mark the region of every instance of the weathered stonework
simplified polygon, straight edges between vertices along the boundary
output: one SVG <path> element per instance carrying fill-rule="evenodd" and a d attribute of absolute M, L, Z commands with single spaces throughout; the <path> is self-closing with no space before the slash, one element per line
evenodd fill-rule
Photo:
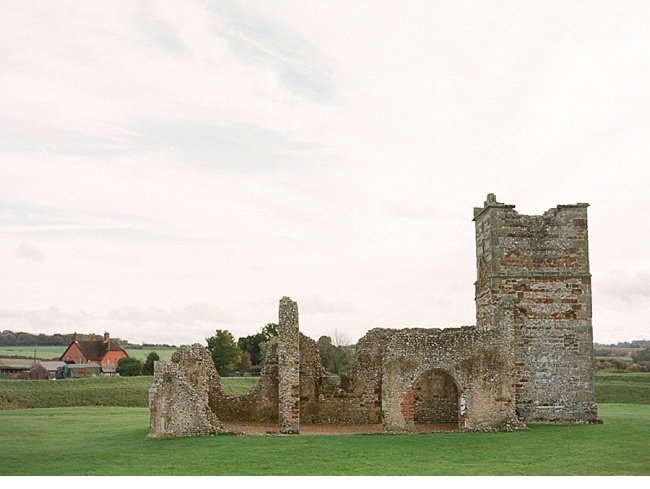
<path fill-rule="evenodd" d="M 586 204 L 559 206 L 540 216 L 520 216 L 511 205 L 499 204 L 491 193 L 483 208 L 475 208 L 477 259 L 476 302 L 477 326 L 441 329 L 410 328 L 401 330 L 378 328 L 369 331 L 356 345 L 354 366 L 337 385 L 323 368 L 316 343 L 299 332 L 298 305 L 287 296 L 280 300 L 277 342 L 270 347 L 258 384 L 243 396 L 226 396 L 207 351 L 198 345 L 180 348 L 169 363 L 158 362 L 150 395 L 151 437 L 205 434 L 221 431 L 223 422 L 275 422 L 280 433 L 298 434 L 301 424 L 382 424 L 385 432 L 416 432 L 418 425 L 454 425 L 458 430 L 477 431 L 512 430 L 524 427 L 526 423 L 598 423 L 594 393 L 590 282 Z"/>
<path fill-rule="evenodd" d="M 523 422 L 547 423 L 561 422 L 572 423 L 596 422 L 597 413 L 594 397 L 594 368 L 592 327 L 591 276 L 589 268 L 587 218 L 587 204 L 561 205 L 539 216 L 518 215 L 513 206 L 499 203 L 491 193 L 483 208 L 475 209 L 477 252 L 477 281 L 476 285 L 477 325 L 478 329 L 490 329 L 499 324 L 494 304 L 507 297 L 513 301 L 515 366 L 517 414 Z"/>
<path fill-rule="evenodd" d="M 279 313 L 277 354 L 278 360 L 279 432 L 287 434 L 298 434 L 300 422 L 300 341 L 298 310 L 297 303 L 287 297 L 283 297 L 280 302 Z"/>
<path fill-rule="evenodd" d="M 155 362 L 154 382 L 149 392 L 150 424 L 149 438 L 207 435 L 222 431 L 222 424 L 210 408 L 208 403 L 209 391 L 213 386 L 220 386 L 220 380 L 210 356 L 205 348 L 198 344 L 183 346 L 173 354 L 170 362 Z"/>

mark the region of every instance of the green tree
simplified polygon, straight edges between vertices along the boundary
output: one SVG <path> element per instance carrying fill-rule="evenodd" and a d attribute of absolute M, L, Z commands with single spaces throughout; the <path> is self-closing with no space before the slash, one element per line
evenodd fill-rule
<path fill-rule="evenodd" d="M 226 330 L 216 330 L 216 334 L 212 337 L 206 338 L 207 346 L 219 375 L 224 376 L 229 376 L 237 369 L 237 365 L 241 360 L 241 356 L 240 351 L 231 333 Z"/>
<path fill-rule="evenodd" d="M 135 376 L 142 375 L 143 365 L 141 361 L 135 358 L 126 357 L 128 358 L 121 358 L 118 362 L 116 369 L 116 372 L 121 376 Z"/>
<path fill-rule="evenodd" d="M 249 353 L 244 351 L 244 352 L 240 351 L 240 358 L 239 362 L 235 365 L 236 370 L 240 372 L 244 372 L 248 371 L 252 368 L 251 357 Z"/>
<path fill-rule="evenodd" d="M 261 361 L 260 344 L 267 340 L 261 333 L 257 333 L 257 334 L 239 338 L 237 344 L 241 351 L 248 354 L 253 365 L 258 365 Z"/>
<path fill-rule="evenodd" d="M 247 352 L 250 356 L 251 365 L 259 365 L 263 362 L 261 345 L 273 337 L 277 336 L 277 324 L 273 323 L 267 323 L 259 332 L 254 335 L 250 335 L 245 337 L 239 338 L 238 342 L 238 346 L 242 352 Z"/>
<path fill-rule="evenodd" d="M 276 335 L 268 340 L 260 344 L 260 354 L 262 364 L 266 359 L 269 354 L 269 353 L 274 345 L 277 345 L 278 339 Z"/>
<path fill-rule="evenodd" d="M 154 362 L 159 361 L 160 359 L 158 354 L 154 351 L 151 351 L 148 355 L 145 361 L 142 371 L 143 375 L 153 375 L 154 371 Z"/>
<path fill-rule="evenodd" d="M 267 341 L 271 338 L 277 336 L 278 334 L 278 330 L 277 332 L 278 325 L 275 323 L 268 323 L 261 329 L 261 333 L 265 336 Z"/>
<path fill-rule="evenodd" d="M 650 349 L 646 349 L 635 353 L 632 357 L 635 361 L 640 362 L 650 361 Z"/>
<path fill-rule="evenodd" d="M 329 336 L 321 336 L 316 343 L 320 354 L 323 367 L 329 372 L 335 374 L 339 374 L 347 371 L 352 366 L 353 360 L 353 352 L 347 341 L 343 336 L 336 332 L 335 335 L 335 345 Z"/>

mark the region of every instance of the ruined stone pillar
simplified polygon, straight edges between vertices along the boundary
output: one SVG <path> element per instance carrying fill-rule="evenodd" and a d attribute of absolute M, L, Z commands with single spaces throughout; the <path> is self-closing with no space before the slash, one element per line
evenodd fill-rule
<path fill-rule="evenodd" d="M 277 351 L 278 355 L 278 366 L 279 432 L 286 434 L 299 434 L 300 406 L 300 363 L 299 340 L 299 320 L 297 303 L 284 296 L 280 301 L 279 308 L 278 341 Z"/>

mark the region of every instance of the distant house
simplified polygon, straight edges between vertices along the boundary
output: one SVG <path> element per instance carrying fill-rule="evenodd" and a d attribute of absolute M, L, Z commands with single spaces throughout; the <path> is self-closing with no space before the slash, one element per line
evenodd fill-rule
<path fill-rule="evenodd" d="M 32 368 L 29 372 L 28 378 L 34 380 L 47 380 L 52 379 L 56 377 L 57 369 L 67 364 L 62 361 L 41 361 L 32 367 Z"/>
<path fill-rule="evenodd" d="M 115 372 L 115 367 L 120 359 L 129 357 L 126 351 L 117 343 L 111 340 L 108 332 L 104 332 L 103 339 L 96 339 L 95 335 L 92 335 L 90 340 L 79 340 L 76 332 L 73 336 L 71 343 L 60 358 L 60 360 L 68 364 L 95 364 L 100 366 L 105 373 Z"/>

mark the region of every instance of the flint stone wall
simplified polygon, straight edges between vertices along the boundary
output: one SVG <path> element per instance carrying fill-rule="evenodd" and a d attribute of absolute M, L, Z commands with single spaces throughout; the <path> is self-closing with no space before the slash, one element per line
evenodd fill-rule
<path fill-rule="evenodd" d="M 300 341 L 298 309 L 297 303 L 284 296 L 280 301 L 279 312 L 277 357 L 278 363 L 279 432 L 287 434 L 299 434 L 300 414 L 300 352 L 299 347 Z"/>
<path fill-rule="evenodd" d="M 171 362 L 156 362 L 154 369 L 154 381 L 149 391 L 150 427 L 149 438 L 208 435 L 222 431 L 222 424 L 209 407 L 208 398 L 211 387 L 220 386 L 220 380 L 211 358 L 206 349 L 198 344 L 183 346 L 172 354 Z"/>
<path fill-rule="evenodd" d="M 444 413 L 448 419 L 459 423 L 460 428 L 471 431 L 511 430 L 523 427 L 523 423 L 518 420 L 515 409 L 515 394 L 512 379 L 514 368 L 514 355 L 508 347 L 511 337 L 510 331 L 500 328 L 488 331 L 477 330 L 476 326 L 444 329 L 407 329 L 396 331 L 387 347 L 384 359 L 384 373 L 386 385 L 386 404 L 385 427 L 387 431 L 413 431 L 416 420 L 417 386 L 423 379 L 434 373 L 449 382 L 454 382 L 458 396 L 457 404 L 447 397 L 443 405 L 436 408 L 439 412 L 430 412 L 428 422 L 445 422 Z M 449 411 L 450 403 L 458 408 L 457 415 Z M 436 413 L 436 419 L 431 418 Z"/>
<path fill-rule="evenodd" d="M 377 418 L 371 418 L 361 400 L 352 393 L 341 388 L 324 368 L 315 341 L 300 333 L 299 337 L 300 359 L 300 392 L 299 396 L 300 408 L 300 423 L 334 423 L 355 424 L 381 421 Z M 273 345 L 269 352 L 258 383 L 247 393 L 240 396 L 231 396 L 224 394 L 220 386 L 210 390 L 210 407 L 221 421 L 263 422 L 278 422 L 278 388 L 277 345 Z"/>
<path fill-rule="evenodd" d="M 260 378 L 256 385 L 248 392 L 239 396 L 225 395 L 220 384 L 212 386 L 209 392 L 209 404 L 211 409 L 221 421 L 245 421 L 278 422 L 278 375 L 277 344 L 272 344 L 267 355 L 267 359 L 262 369 Z"/>
<path fill-rule="evenodd" d="M 297 434 L 300 423 L 384 423 L 385 431 L 412 431 L 416 423 L 457 422 L 462 429 L 477 431 L 510 430 L 523 427 L 525 422 L 562 423 L 598 422 L 595 402 L 591 310 L 591 276 L 589 271 L 586 204 L 559 206 L 540 216 L 520 216 L 511 205 L 499 203 L 491 193 L 482 208 L 475 208 L 477 259 L 476 301 L 477 326 L 445 329 L 373 329 L 357 342 L 354 368 L 336 385 L 323 368 L 315 341 L 299 333 L 297 304 L 287 297 L 281 299 L 278 343 L 270 348 L 259 383 L 245 396 L 225 396 L 207 350 L 199 345 L 181 348 L 168 363 L 158 362 L 149 398 L 151 413 L 151 437 L 207 434 L 221 431 L 221 421 L 277 421 L 280 432 Z"/>

